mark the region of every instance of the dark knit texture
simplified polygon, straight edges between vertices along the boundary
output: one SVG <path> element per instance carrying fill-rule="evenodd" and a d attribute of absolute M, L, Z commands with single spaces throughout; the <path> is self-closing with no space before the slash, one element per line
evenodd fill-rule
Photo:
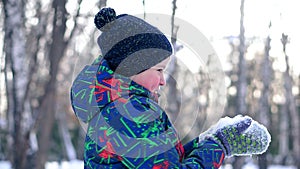
<path fill-rule="evenodd" d="M 101 50 L 102 54 L 107 61 L 111 69 L 116 73 L 129 77 L 133 75 L 137 74 L 148 69 L 162 61 L 172 55 L 172 46 L 167 38 L 160 30 L 141 19 L 127 14 L 124 14 L 116 16 L 114 9 L 110 8 L 102 8 L 95 16 L 94 23 L 99 30 L 103 32 L 101 34 L 98 38 L 98 44 Z"/>

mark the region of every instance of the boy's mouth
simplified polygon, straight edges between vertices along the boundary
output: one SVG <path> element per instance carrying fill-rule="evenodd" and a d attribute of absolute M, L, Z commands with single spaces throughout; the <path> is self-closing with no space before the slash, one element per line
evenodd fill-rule
<path fill-rule="evenodd" d="M 161 96 L 158 90 L 154 91 L 154 94 L 158 96 L 156 97 L 160 97 Z"/>

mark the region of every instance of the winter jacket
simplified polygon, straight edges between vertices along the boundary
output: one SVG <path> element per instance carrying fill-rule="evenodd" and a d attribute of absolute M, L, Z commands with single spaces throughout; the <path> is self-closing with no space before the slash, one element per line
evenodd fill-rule
<path fill-rule="evenodd" d="M 85 67 L 78 75 L 74 81 L 71 90 L 71 101 L 73 109 L 77 117 L 83 122 L 88 124 L 85 143 L 84 161 L 84 165 L 86 169 L 107 168 L 122 168 L 157 169 L 178 168 L 182 169 L 187 168 L 210 168 L 219 168 L 224 158 L 224 154 L 220 146 L 213 141 L 207 140 L 198 143 L 198 137 L 192 140 L 184 146 L 181 143 L 174 127 L 170 122 L 166 113 L 155 101 L 155 95 L 145 88 L 126 77 L 114 73 L 109 67 L 106 60 L 99 57 L 93 64 Z"/>

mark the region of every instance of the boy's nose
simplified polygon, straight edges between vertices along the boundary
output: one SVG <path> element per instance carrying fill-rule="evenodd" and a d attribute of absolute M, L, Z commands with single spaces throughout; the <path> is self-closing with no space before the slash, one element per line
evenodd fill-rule
<path fill-rule="evenodd" d="M 164 76 L 162 75 L 160 82 L 161 87 L 162 86 L 166 85 L 166 82 Z"/>

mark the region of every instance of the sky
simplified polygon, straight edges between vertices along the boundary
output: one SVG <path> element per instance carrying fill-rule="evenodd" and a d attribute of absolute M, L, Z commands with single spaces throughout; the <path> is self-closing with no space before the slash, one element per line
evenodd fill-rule
<path fill-rule="evenodd" d="M 208 36 L 234 35 L 239 33 L 240 5 L 240 0 L 212 0 L 208 1 L 200 0 L 187 0 L 181 1 L 177 0 L 177 7 L 176 16 L 186 20 L 199 28 L 202 32 Z M 245 0 L 245 27 L 247 27 L 246 33 L 250 36 L 253 35 L 259 36 L 260 35 L 266 35 L 270 20 L 277 26 L 276 24 L 280 24 L 283 30 L 290 33 L 298 31 L 299 26 L 296 27 L 295 21 L 293 20 L 300 12 L 296 9 L 300 4 L 300 2 L 296 0 Z M 113 7 L 119 13 L 139 14 L 144 12 L 144 8 L 141 0 L 128 0 L 124 1 L 116 0 L 108 0 L 107 5 Z M 171 14 L 172 10 L 172 0 L 145 0 L 145 8 L 146 12 L 153 13 Z"/>
<path fill-rule="evenodd" d="M 290 58 L 290 63 L 295 74 L 300 74 L 300 67 L 296 65 L 300 62 L 300 57 L 298 57 L 298 51 L 300 44 L 300 24 L 296 24 L 296 16 L 300 16 L 300 11 L 296 8 L 300 6 L 300 1 L 294 0 L 245 0 L 244 23 L 246 37 L 260 37 L 263 41 L 269 34 L 272 40 L 271 43 L 272 47 L 271 52 L 272 57 L 277 58 L 273 66 L 272 67 L 281 71 L 285 71 L 285 67 L 284 56 L 282 52 L 282 45 L 280 41 L 282 32 L 290 36 L 290 43 L 287 47 L 287 53 Z M 227 56 L 230 50 L 226 40 L 224 40 L 224 36 L 238 36 L 240 27 L 240 0 L 212 0 L 208 1 L 202 0 L 187 0 L 181 1 L 177 0 L 177 4 L 176 17 L 180 18 L 193 25 L 210 40 L 222 63 L 224 71 L 227 69 L 224 57 Z M 107 0 L 107 6 L 113 7 L 117 12 L 117 14 L 126 13 L 134 15 L 137 14 L 142 14 L 144 10 L 148 13 L 158 13 L 171 15 L 172 11 L 172 0 L 145 0 L 145 9 L 141 0 L 128 0 L 124 1 L 116 0 Z M 188 49 L 186 49 L 177 55 L 190 55 L 192 51 L 187 51 Z M 253 49 L 262 50 L 261 45 L 257 45 L 251 48 Z M 186 62 L 193 67 L 191 63 L 195 64 L 195 60 L 191 60 Z M 271 21 L 272 25 L 271 29 L 268 28 Z M 201 63 L 197 60 L 196 64 Z"/>

